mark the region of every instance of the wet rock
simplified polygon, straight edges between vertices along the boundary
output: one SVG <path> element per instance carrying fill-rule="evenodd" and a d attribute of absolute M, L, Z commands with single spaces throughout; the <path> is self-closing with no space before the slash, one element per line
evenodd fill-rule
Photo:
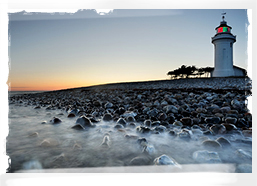
<path fill-rule="evenodd" d="M 101 105 L 100 101 L 95 101 L 94 100 L 93 105 L 97 107 L 101 106 Z"/>
<path fill-rule="evenodd" d="M 208 135 L 206 136 L 210 135 L 214 135 L 214 133 L 212 131 L 208 130 L 204 131 L 203 130 L 203 135 Z"/>
<path fill-rule="evenodd" d="M 127 122 L 136 122 L 135 118 L 132 116 L 128 116 L 126 119 Z"/>
<path fill-rule="evenodd" d="M 220 124 L 214 124 L 216 125 L 212 125 L 210 128 L 210 131 L 214 134 L 224 134 L 226 131 L 226 127 L 224 125 Z"/>
<path fill-rule="evenodd" d="M 204 119 L 206 120 L 205 121 L 206 123 L 219 124 L 221 120 L 220 119 L 219 117 L 209 117 Z"/>
<path fill-rule="evenodd" d="M 179 121 L 175 121 L 173 124 L 173 126 L 182 127 L 183 125 L 183 123 Z"/>
<path fill-rule="evenodd" d="M 95 127 L 95 124 L 92 123 L 90 119 L 85 116 L 83 116 L 79 117 L 76 121 L 76 122 L 75 126 L 71 127 L 74 129 L 83 129 Z"/>
<path fill-rule="evenodd" d="M 42 108 L 38 105 L 34 107 L 34 109 L 38 109 Z"/>
<path fill-rule="evenodd" d="M 227 113 L 232 109 L 228 106 L 224 107 L 221 108 L 222 113 Z"/>
<path fill-rule="evenodd" d="M 173 130 L 171 130 L 168 132 L 169 136 L 176 137 L 177 135 L 177 133 Z"/>
<path fill-rule="evenodd" d="M 41 124 L 46 124 L 48 122 L 46 121 L 42 121 Z"/>
<path fill-rule="evenodd" d="M 121 129 L 125 127 L 121 124 L 117 124 L 113 127 L 116 129 Z"/>
<path fill-rule="evenodd" d="M 158 110 L 155 108 L 147 112 L 147 115 L 151 116 L 149 117 L 154 117 L 158 115 Z"/>
<path fill-rule="evenodd" d="M 41 147 L 53 147 L 59 145 L 59 144 L 58 140 L 51 138 L 46 138 L 48 139 L 44 139 L 40 144 Z"/>
<path fill-rule="evenodd" d="M 113 104 L 109 102 L 108 102 L 103 106 L 106 108 L 112 108 L 113 106 Z"/>
<path fill-rule="evenodd" d="M 184 124 L 182 125 L 191 126 L 193 125 L 193 120 L 189 117 L 183 117 L 185 118 L 181 118 L 180 121 Z"/>
<path fill-rule="evenodd" d="M 220 124 L 223 125 L 225 127 L 227 132 L 230 132 L 238 129 L 237 128 L 235 125 L 231 124 L 223 123 L 224 124 Z"/>
<path fill-rule="evenodd" d="M 220 137 L 215 140 L 218 142 L 223 146 L 221 147 L 230 147 L 231 145 L 230 141 L 228 139 L 223 137 Z"/>
<path fill-rule="evenodd" d="M 39 135 L 39 133 L 37 132 L 33 132 L 35 133 L 32 133 L 28 136 L 31 137 L 38 137 Z"/>
<path fill-rule="evenodd" d="M 136 124 L 132 122 L 133 123 L 129 123 L 128 126 L 130 128 L 136 128 Z"/>
<path fill-rule="evenodd" d="M 163 108 L 163 109 L 166 114 L 171 113 L 178 113 L 178 108 L 173 105 L 168 105 L 164 107 Z"/>
<path fill-rule="evenodd" d="M 109 135 L 105 135 L 101 144 L 101 146 L 105 148 L 109 148 L 110 146 L 110 140 Z"/>
<path fill-rule="evenodd" d="M 145 126 L 150 127 L 151 127 L 151 122 L 152 124 L 151 120 L 145 120 L 144 123 Z"/>
<path fill-rule="evenodd" d="M 182 166 L 178 164 L 174 159 L 170 157 L 165 154 L 162 155 L 154 159 L 154 164 L 157 165 L 172 165 L 180 168 Z"/>
<path fill-rule="evenodd" d="M 113 120 L 113 116 L 109 113 L 105 113 L 107 114 L 104 114 L 103 119 L 103 121 L 109 121 Z"/>
<path fill-rule="evenodd" d="M 138 126 L 137 128 L 136 126 L 136 131 L 140 133 L 146 134 L 152 132 L 150 128 L 142 126 Z"/>
<path fill-rule="evenodd" d="M 245 160 L 251 160 L 252 158 L 251 154 L 250 154 L 242 149 L 237 149 L 235 152 L 236 156 L 240 158 L 240 161 Z"/>
<path fill-rule="evenodd" d="M 193 159 L 198 162 L 201 163 L 221 163 L 221 160 L 218 153 L 213 151 L 202 150 L 198 150 L 193 153 Z"/>
<path fill-rule="evenodd" d="M 227 117 L 225 120 L 226 123 L 232 124 L 236 124 L 237 120 L 237 118 Z"/>
<path fill-rule="evenodd" d="M 75 117 L 77 116 L 73 113 L 69 113 L 67 116 L 68 118 Z"/>
<path fill-rule="evenodd" d="M 125 127 L 126 127 L 126 123 L 127 124 L 125 120 L 122 118 L 120 118 L 117 120 L 117 124 L 120 124 L 124 126 Z"/>
<path fill-rule="evenodd" d="M 156 127 L 155 128 L 154 130 L 159 132 L 160 133 L 164 133 L 166 131 L 166 127 L 161 125 Z"/>
<path fill-rule="evenodd" d="M 160 126 L 161 122 L 159 121 L 154 121 L 153 123 L 152 121 L 151 127 L 155 127 Z"/>
<path fill-rule="evenodd" d="M 201 113 L 206 113 L 208 111 L 206 109 L 202 108 L 198 108 L 197 107 L 196 112 Z"/>
<path fill-rule="evenodd" d="M 165 113 L 161 113 L 158 118 L 160 121 L 163 121 L 167 119 L 167 115 Z"/>
<path fill-rule="evenodd" d="M 62 122 L 61 119 L 57 118 L 58 117 L 53 117 L 52 121 L 51 119 L 50 122 L 50 123 L 54 124 L 58 124 Z"/>
<path fill-rule="evenodd" d="M 178 134 L 179 138 L 185 140 L 190 140 L 193 134 L 191 130 L 186 129 L 182 129 Z"/>
<path fill-rule="evenodd" d="M 221 144 L 219 142 L 212 140 L 206 140 L 202 142 L 202 146 L 203 146 L 208 149 L 220 149 L 221 148 Z"/>
<path fill-rule="evenodd" d="M 148 142 L 146 139 L 147 138 L 141 138 L 137 139 L 137 142 L 139 145 L 145 147 L 143 146 L 147 146 Z"/>
<path fill-rule="evenodd" d="M 242 133 L 245 137 L 252 137 L 252 130 L 243 130 Z"/>

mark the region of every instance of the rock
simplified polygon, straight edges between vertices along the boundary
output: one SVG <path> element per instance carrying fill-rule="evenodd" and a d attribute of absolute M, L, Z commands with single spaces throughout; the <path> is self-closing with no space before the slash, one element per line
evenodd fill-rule
<path fill-rule="evenodd" d="M 185 118 L 181 118 L 180 121 L 184 124 L 182 125 L 191 126 L 193 125 L 193 120 L 189 117 L 183 117 Z"/>
<path fill-rule="evenodd" d="M 120 129 L 124 128 L 124 126 L 120 124 L 117 124 L 113 127 L 116 129 Z"/>
<path fill-rule="evenodd" d="M 140 133 L 144 133 L 143 134 L 152 132 L 150 128 L 142 126 L 138 126 L 137 128 L 136 126 L 136 131 Z"/>
<path fill-rule="evenodd" d="M 154 155 L 156 150 L 155 149 L 153 145 L 149 145 L 149 144 L 145 146 L 142 152 L 147 154 L 151 156 Z"/>
<path fill-rule="evenodd" d="M 173 124 L 173 126 L 182 127 L 183 125 L 183 123 L 179 121 L 175 121 Z"/>
<path fill-rule="evenodd" d="M 178 113 L 178 108 L 173 105 L 168 105 L 164 107 L 163 106 L 163 110 L 166 114 L 171 113 Z"/>
<path fill-rule="evenodd" d="M 242 133 L 245 137 L 252 137 L 252 130 L 243 130 Z"/>
<path fill-rule="evenodd" d="M 232 109 L 228 106 L 224 107 L 222 107 L 221 110 L 223 113 L 227 113 Z"/>
<path fill-rule="evenodd" d="M 42 121 L 41 124 L 46 124 L 48 122 L 46 121 Z"/>
<path fill-rule="evenodd" d="M 236 168 L 235 172 L 238 173 L 252 173 L 252 165 L 250 164 L 239 164 Z"/>
<path fill-rule="evenodd" d="M 230 147 L 231 145 L 230 141 L 226 138 L 222 137 L 220 137 L 215 140 L 223 146 L 221 147 Z"/>
<path fill-rule="evenodd" d="M 179 168 L 182 166 L 178 164 L 174 159 L 170 157 L 165 154 L 162 155 L 154 159 L 154 164 L 157 165 L 171 165 L 175 166 Z"/>
<path fill-rule="evenodd" d="M 235 125 L 231 124 L 227 124 L 224 123 L 220 125 L 223 125 L 226 129 L 226 131 L 230 132 L 238 129 L 237 128 Z"/>
<path fill-rule="evenodd" d="M 202 142 L 202 144 L 205 148 L 210 149 L 220 149 L 221 148 L 221 144 L 219 142 L 212 140 L 206 140 Z"/>
<path fill-rule="evenodd" d="M 132 122 L 133 123 L 129 123 L 128 126 L 130 128 L 136 128 L 136 124 Z"/>
<path fill-rule="evenodd" d="M 103 106 L 106 108 L 112 108 L 113 106 L 113 104 L 109 102 L 108 102 Z"/>
<path fill-rule="evenodd" d="M 97 107 L 101 106 L 101 105 L 100 101 L 95 101 L 94 100 L 93 105 Z"/>
<path fill-rule="evenodd" d="M 155 108 L 147 112 L 147 115 L 151 116 L 149 117 L 154 117 L 158 115 L 158 110 Z"/>
<path fill-rule="evenodd" d="M 58 145 L 59 144 L 58 140 L 57 140 L 50 138 L 46 138 L 48 139 L 44 139 L 40 144 L 41 147 L 53 147 Z"/>
<path fill-rule="evenodd" d="M 77 116 L 73 113 L 69 113 L 67 117 L 69 118 Z"/>
<path fill-rule="evenodd" d="M 38 105 L 34 107 L 34 109 L 38 109 L 42 108 Z"/>
<path fill-rule="evenodd" d="M 119 124 L 123 125 L 125 127 L 127 123 L 126 122 L 123 118 L 119 118 L 116 123 Z"/>
<path fill-rule="evenodd" d="M 134 166 L 145 165 L 149 165 L 151 163 L 150 158 L 149 158 L 145 156 L 140 156 L 133 158 L 129 163 L 129 165 Z"/>
<path fill-rule="evenodd" d="M 57 118 L 58 117 L 53 117 L 52 121 L 51 119 L 50 122 L 50 123 L 54 124 L 58 124 L 62 122 L 61 119 Z"/>
<path fill-rule="evenodd" d="M 136 122 L 135 118 L 132 116 L 128 116 L 126 119 L 127 122 Z"/>
<path fill-rule="evenodd" d="M 160 121 L 163 121 L 167 119 L 167 115 L 165 113 L 161 113 L 158 118 Z"/>
<path fill-rule="evenodd" d="M 191 130 L 186 129 L 182 129 L 178 134 L 179 138 L 182 139 L 187 140 L 191 139 L 191 138 L 193 134 Z"/>
<path fill-rule="evenodd" d="M 37 132 L 35 132 L 31 134 L 30 133 L 29 137 L 38 137 L 39 135 L 39 133 Z"/>
<path fill-rule="evenodd" d="M 204 150 L 198 150 L 193 153 L 193 159 L 198 162 L 201 163 L 221 163 L 221 160 L 217 152 L 210 151 Z"/>
<path fill-rule="evenodd" d="M 161 122 L 159 121 L 155 121 L 151 123 L 151 127 L 155 127 L 160 126 Z"/>
<path fill-rule="evenodd" d="M 220 119 L 219 117 L 209 117 L 204 119 L 206 120 L 205 121 L 206 123 L 219 124 L 221 120 Z"/>
<path fill-rule="evenodd" d="M 166 127 L 161 125 L 154 128 L 156 129 L 153 130 L 160 132 L 160 133 L 164 133 L 166 131 Z"/>
<path fill-rule="evenodd" d="M 242 149 L 237 149 L 235 152 L 235 153 L 237 156 L 238 157 L 241 159 L 239 161 L 247 160 L 251 160 L 252 158 L 251 154 L 248 153 Z"/>
<path fill-rule="evenodd" d="M 169 135 L 173 137 L 176 137 L 177 135 L 177 133 L 173 130 L 172 130 L 168 132 Z"/>
<path fill-rule="evenodd" d="M 152 124 L 151 120 L 145 120 L 144 123 L 145 126 L 150 127 L 151 127 L 151 122 Z"/>
<path fill-rule="evenodd" d="M 90 119 L 85 116 L 83 116 L 79 117 L 76 121 L 76 122 L 75 126 L 71 127 L 74 129 L 83 129 L 95 127 L 95 124 L 92 123 Z"/>
<path fill-rule="evenodd" d="M 103 121 L 109 121 L 113 120 L 113 116 L 109 113 L 105 113 L 107 114 L 104 114 L 103 119 Z"/>
<path fill-rule="evenodd" d="M 226 123 L 232 124 L 236 124 L 237 120 L 237 118 L 227 117 L 225 120 Z"/>
<path fill-rule="evenodd" d="M 202 108 L 198 108 L 197 107 L 196 112 L 201 113 L 206 113 L 208 111 L 206 109 Z"/>
<path fill-rule="evenodd" d="M 216 125 L 212 125 L 210 128 L 210 131 L 214 134 L 222 134 L 226 132 L 226 127 L 224 125 L 220 124 L 214 124 Z"/>
<path fill-rule="evenodd" d="M 101 144 L 102 147 L 109 148 L 110 146 L 110 140 L 109 135 L 105 135 Z"/>

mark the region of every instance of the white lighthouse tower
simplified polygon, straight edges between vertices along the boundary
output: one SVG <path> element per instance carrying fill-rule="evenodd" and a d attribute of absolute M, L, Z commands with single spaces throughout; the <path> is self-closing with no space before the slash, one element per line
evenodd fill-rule
<path fill-rule="evenodd" d="M 235 76 L 233 64 L 233 45 L 236 41 L 236 36 L 232 35 L 231 32 L 231 27 L 227 25 L 227 23 L 224 19 L 224 17 L 225 12 L 222 17 L 223 20 L 221 21 L 219 26 L 215 28 L 216 32 L 216 36 L 212 37 L 212 42 L 214 45 L 214 56 L 215 66 L 214 70 L 212 74 L 212 77 L 224 77 Z"/>

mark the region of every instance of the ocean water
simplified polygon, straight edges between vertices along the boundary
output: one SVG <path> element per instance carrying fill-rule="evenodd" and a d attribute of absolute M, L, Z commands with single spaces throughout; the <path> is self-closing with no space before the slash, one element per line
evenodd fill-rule
<path fill-rule="evenodd" d="M 43 107 L 35 110 L 33 106 L 26 106 L 22 103 L 9 104 L 9 133 L 7 137 L 6 151 L 11 160 L 11 164 L 9 168 L 9 172 L 13 172 L 22 170 L 37 169 L 75 168 L 88 167 L 106 167 L 129 166 L 132 159 L 136 157 L 144 157 L 150 165 L 154 165 L 154 159 L 164 154 L 172 158 L 179 164 L 199 164 L 193 158 L 193 153 L 198 150 L 204 150 L 201 139 L 201 135 L 194 134 L 192 138 L 188 141 L 178 138 L 174 138 L 167 133 L 153 134 L 143 134 L 136 132 L 136 129 L 126 128 L 122 130 L 118 130 L 114 128 L 116 122 L 104 122 L 96 123 L 96 127 L 83 131 L 72 129 L 78 117 L 72 118 L 67 118 L 67 112 L 63 110 L 47 110 Z M 247 143 L 241 143 L 235 140 L 243 137 L 236 134 L 224 134 L 223 136 L 231 141 L 233 147 L 227 148 L 223 148 L 216 151 L 221 159 L 221 163 L 226 164 L 252 164 L 252 159 L 244 156 L 237 153 L 238 149 L 250 155 L 252 154 L 252 145 Z M 150 156 L 146 157 L 142 155 L 142 148 L 134 137 L 145 138 L 148 142 Z M 53 125 L 50 121 L 53 117 L 58 117 L 63 121 L 59 124 Z M 108 138 L 109 147 L 101 145 L 106 138 Z M 214 140 L 221 136 L 207 136 Z M 124 137 L 127 135 L 132 136 L 131 138 Z M 136 126 L 141 126 L 137 122 Z"/>

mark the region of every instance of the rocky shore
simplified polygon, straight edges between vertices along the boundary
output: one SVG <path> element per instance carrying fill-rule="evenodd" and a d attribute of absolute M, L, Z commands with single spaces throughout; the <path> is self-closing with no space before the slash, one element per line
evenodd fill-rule
<path fill-rule="evenodd" d="M 16 95 L 9 98 L 9 104 L 14 105 L 31 106 L 36 110 L 44 109 L 48 111 L 59 110 L 63 113 L 62 117 L 55 116 L 40 124 L 61 125 L 65 121 L 73 118 L 73 123 L 70 127 L 70 131 L 83 131 L 88 134 L 91 131 L 100 131 L 102 140 L 100 144 L 101 148 L 105 149 L 113 149 L 115 144 L 127 142 L 135 146 L 138 150 L 128 155 L 124 154 L 122 157 L 108 154 L 108 150 L 105 153 L 106 157 L 113 156 L 119 159 L 118 166 L 159 165 L 172 165 L 180 169 L 180 164 L 186 163 L 235 163 L 237 166 L 235 172 L 251 172 L 251 166 L 252 158 L 251 154 L 252 140 L 252 116 L 247 107 L 247 98 L 251 93 L 251 80 L 243 78 L 198 78 L 194 79 L 185 79 L 113 84 L 103 85 L 32 94 Z M 184 162 L 179 157 L 179 153 L 174 155 L 174 151 L 182 152 L 181 144 L 187 144 L 191 143 L 198 144 L 188 152 L 189 162 Z M 51 146 L 51 140 L 43 140 L 40 144 L 41 147 Z M 75 143 L 72 148 L 79 149 L 83 149 L 83 144 Z M 40 167 L 52 168 L 51 165 L 43 165 L 39 162 Z M 179 147 L 171 145 L 174 142 L 181 142 Z M 114 137 L 116 134 L 122 136 L 122 140 Z M 64 159 L 65 155 L 63 154 L 55 158 Z M 40 134 L 35 131 L 32 135 L 36 137 Z M 118 163 L 108 164 L 110 166 L 117 166 Z M 158 144 L 155 138 L 150 136 L 158 136 Z M 104 163 L 96 166 L 104 166 L 108 165 Z M 63 165 L 61 168 L 68 167 Z"/>

